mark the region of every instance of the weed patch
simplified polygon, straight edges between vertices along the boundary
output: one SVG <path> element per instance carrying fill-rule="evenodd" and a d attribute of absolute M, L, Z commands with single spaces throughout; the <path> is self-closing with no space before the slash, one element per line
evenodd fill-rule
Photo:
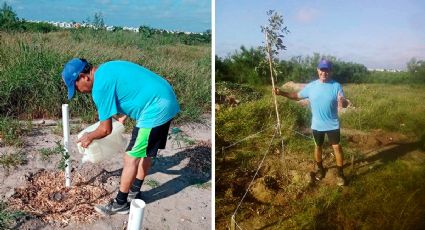
<path fill-rule="evenodd" d="M 160 183 L 157 181 L 155 180 L 149 179 L 145 181 L 146 185 L 150 186 L 151 188 L 155 188 L 160 186 Z"/>
<path fill-rule="evenodd" d="M 60 155 L 61 157 L 57 167 L 64 172 L 67 165 L 66 164 L 66 160 L 70 158 L 70 157 L 69 153 L 65 153 L 65 151 L 64 147 L 59 140 L 56 142 L 56 146 L 52 148 L 43 148 L 39 150 L 39 152 L 41 155 L 42 160 L 45 161 L 49 160 L 51 156 L 56 155 Z"/>
<path fill-rule="evenodd" d="M 25 216 L 25 213 L 20 211 L 12 211 L 7 209 L 7 204 L 2 201 L 0 201 L 0 229 L 8 229 L 13 227 L 14 222 L 21 218 Z"/>
<path fill-rule="evenodd" d="M 0 117 L 0 144 L 11 146 L 19 147 L 23 145 L 23 143 L 22 136 L 30 132 L 32 128 L 31 122 L 28 122 L 24 124 L 21 123 L 17 120 L 13 119 L 9 117 Z"/>
<path fill-rule="evenodd" d="M 23 150 L 18 150 L 17 152 L 11 153 L 7 153 L 0 156 L 0 166 L 2 166 L 5 170 L 7 175 L 8 173 L 9 175 L 9 170 L 14 168 L 18 166 L 26 163 L 26 161 L 25 154 L 21 151 Z"/>

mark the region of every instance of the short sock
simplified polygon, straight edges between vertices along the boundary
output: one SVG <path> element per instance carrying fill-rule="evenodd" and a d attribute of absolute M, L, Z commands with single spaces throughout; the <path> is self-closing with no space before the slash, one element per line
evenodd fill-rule
<path fill-rule="evenodd" d="M 116 200 L 119 205 L 122 205 L 126 203 L 127 201 L 128 193 L 124 193 L 119 190 L 119 191 L 116 197 Z"/>
<path fill-rule="evenodd" d="M 316 162 L 317 166 L 320 170 L 323 170 L 323 165 L 321 160 L 320 162 Z"/>
<path fill-rule="evenodd" d="M 141 179 L 136 178 L 133 183 L 131 188 L 130 189 L 131 192 L 139 192 L 143 183 L 144 180 L 139 180 Z"/>
<path fill-rule="evenodd" d="M 343 167 L 341 166 L 337 166 L 338 174 L 340 176 L 344 176 L 343 173 Z"/>

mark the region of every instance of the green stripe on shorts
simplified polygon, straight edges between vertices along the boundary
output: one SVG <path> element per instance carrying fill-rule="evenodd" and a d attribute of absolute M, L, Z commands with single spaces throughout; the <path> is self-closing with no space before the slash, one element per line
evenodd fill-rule
<path fill-rule="evenodd" d="M 127 154 L 135 158 L 144 158 L 147 156 L 147 152 L 148 142 L 151 130 L 153 129 L 151 128 L 139 128 L 139 129 L 135 143 L 133 147 L 130 151 L 127 151 Z"/>

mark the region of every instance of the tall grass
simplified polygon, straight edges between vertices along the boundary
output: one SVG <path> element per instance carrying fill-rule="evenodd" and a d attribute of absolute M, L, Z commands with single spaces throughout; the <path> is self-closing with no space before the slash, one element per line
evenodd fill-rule
<path fill-rule="evenodd" d="M 0 104 L 0 114 L 23 118 L 58 117 L 60 113 L 60 104 L 67 103 L 66 96 L 66 89 L 60 76 L 64 63 L 74 57 L 84 57 L 95 65 L 111 60 L 118 59 L 133 61 L 148 68 L 169 80 L 175 90 L 182 109 L 177 120 L 197 120 L 202 113 L 210 111 L 210 82 L 211 78 L 210 49 L 209 45 L 188 46 L 169 40 L 160 40 L 160 35 L 147 39 L 125 31 L 115 33 L 103 31 L 63 31 L 44 34 L 36 33 L 8 33 L 0 32 L 1 39 L 0 50 Z M 77 98 L 70 102 L 71 116 L 78 116 L 93 122 L 96 118 L 95 108 L 89 95 L 77 95 Z"/>
<path fill-rule="evenodd" d="M 373 129 L 382 129 L 388 131 L 401 132 L 407 134 L 411 134 L 419 138 L 425 133 L 425 120 L 422 115 L 425 114 L 425 85 L 396 85 L 374 84 L 352 84 L 344 87 L 346 95 L 351 101 L 355 109 L 341 116 L 342 126 L 343 127 L 366 131 Z"/>

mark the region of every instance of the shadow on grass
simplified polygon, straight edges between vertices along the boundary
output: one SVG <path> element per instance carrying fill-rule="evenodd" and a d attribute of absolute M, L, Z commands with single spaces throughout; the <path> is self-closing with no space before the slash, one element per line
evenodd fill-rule
<path fill-rule="evenodd" d="M 390 162 L 392 162 L 404 156 L 410 152 L 417 150 L 422 150 L 421 147 L 421 142 L 412 142 L 410 143 L 403 143 L 393 144 L 390 146 L 385 146 L 378 150 L 372 150 L 364 154 L 368 155 L 364 158 L 358 159 L 354 161 L 354 165 L 364 163 L 359 167 L 364 167 L 381 161 L 381 165 Z M 352 163 L 346 158 L 347 163 L 343 166 L 346 168 L 352 167 Z M 338 166 L 334 165 L 328 168 L 335 168 Z"/>
<path fill-rule="evenodd" d="M 204 146 L 198 146 L 177 153 L 172 156 L 157 158 L 157 162 L 152 167 L 149 174 L 153 174 L 159 172 L 171 175 L 178 175 L 178 176 L 167 182 L 147 191 L 142 192 L 142 198 L 146 203 L 150 203 L 178 193 L 185 188 L 197 184 L 202 184 L 210 180 L 211 180 L 211 148 Z M 171 169 L 178 165 L 187 158 L 189 158 L 189 162 L 182 169 Z"/>

